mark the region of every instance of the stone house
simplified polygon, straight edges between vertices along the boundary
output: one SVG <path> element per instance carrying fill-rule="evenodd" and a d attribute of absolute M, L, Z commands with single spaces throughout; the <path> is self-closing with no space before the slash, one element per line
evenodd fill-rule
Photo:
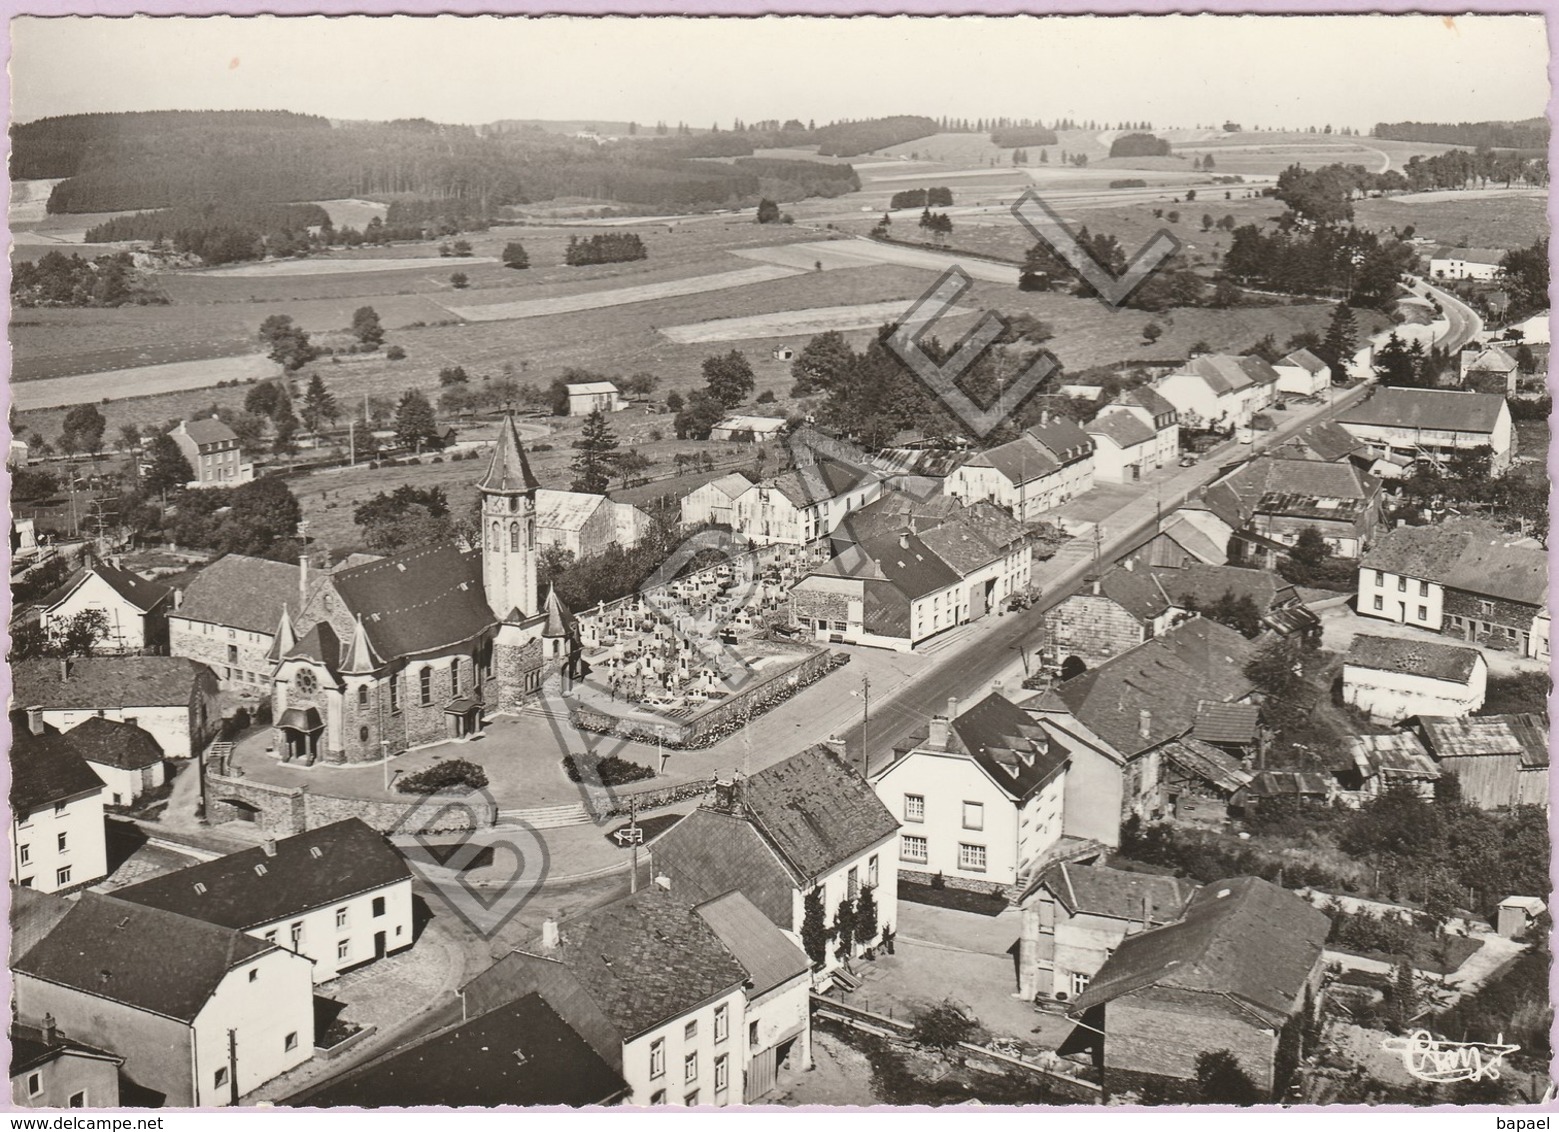
<path fill-rule="evenodd" d="M 168 434 L 189 463 L 196 476 L 187 486 L 191 488 L 232 487 L 254 479 L 254 464 L 246 460 L 237 437 L 230 427 L 219 419 L 213 417 L 182 421 Z"/>
<path fill-rule="evenodd" d="M 229 553 L 202 569 L 180 594 L 176 606 L 168 614 L 170 655 L 184 657 L 203 663 L 216 674 L 223 689 L 239 689 L 259 693 L 268 688 L 275 660 L 272 654 L 279 625 L 291 610 L 301 611 L 307 597 L 308 572 L 305 566 Z"/>
<path fill-rule="evenodd" d="M 1271 570 L 1306 529 L 1316 528 L 1336 558 L 1358 558 L 1371 543 L 1381 520 L 1381 481 L 1356 469 L 1351 463 L 1265 456 L 1256 458 L 1210 484 L 1203 492 L 1204 503 L 1236 531 L 1229 547 L 1233 560 Z"/>
<path fill-rule="evenodd" d="M 59 659 L 39 658 L 18 662 L 12 669 L 14 709 L 25 711 L 30 729 L 37 733 L 45 726 L 64 733 L 93 716 L 133 724 L 150 734 L 167 758 L 184 759 L 198 755 L 219 731 L 221 720 L 216 677 L 203 665 L 177 657 L 118 656 Z"/>

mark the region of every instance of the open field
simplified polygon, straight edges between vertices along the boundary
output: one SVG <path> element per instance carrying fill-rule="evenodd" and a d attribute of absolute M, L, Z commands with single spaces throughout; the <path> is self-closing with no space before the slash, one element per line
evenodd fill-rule
<path fill-rule="evenodd" d="M 11 183 L 8 216 L 10 226 L 14 229 L 19 224 L 37 224 L 47 217 L 46 206 L 53 189 L 63 178 L 50 179 L 16 180 Z"/>
<path fill-rule="evenodd" d="M 203 388 L 219 381 L 246 381 L 274 376 L 280 373 L 280 366 L 261 354 L 245 354 L 240 356 L 171 362 L 62 378 L 44 379 L 18 383 L 12 387 L 12 404 L 18 413 L 114 398 L 137 397 Z"/>
<path fill-rule="evenodd" d="M 350 227 L 362 230 L 374 218 L 384 219 L 389 207 L 381 202 L 347 198 L 314 202 L 325 209 L 330 217 L 332 226 L 338 229 Z"/>
<path fill-rule="evenodd" d="M 1546 200 L 1541 190 L 1494 190 L 1424 193 L 1365 200 L 1354 204 L 1357 222 L 1375 229 L 1415 227 L 1415 235 L 1448 244 L 1482 247 L 1511 248 L 1529 245 L 1548 234 Z"/>
<path fill-rule="evenodd" d="M 905 304 L 895 302 L 777 312 L 743 318 L 707 321 L 688 325 L 661 328 L 660 333 L 678 343 L 704 343 L 738 341 L 775 337 L 808 337 L 830 330 L 859 330 L 874 329 L 886 323 L 897 321 L 904 314 Z M 954 318 L 975 314 L 967 308 L 955 307 L 944 313 L 943 318 Z"/>
<path fill-rule="evenodd" d="M 495 304 L 467 305 L 444 304 L 450 313 L 472 322 L 521 319 L 611 307 L 716 291 L 770 281 L 796 274 L 796 269 L 768 265 L 691 278 L 572 295 Z"/>
<path fill-rule="evenodd" d="M 233 278 L 266 278 L 359 273 L 392 270 L 407 270 L 414 269 L 441 270 L 445 267 L 463 264 L 482 264 L 499 262 L 493 257 L 463 257 L 457 260 L 451 257 L 425 256 L 414 258 L 336 258 L 314 257 L 228 266 L 188 272 L 193 275 Z"/>

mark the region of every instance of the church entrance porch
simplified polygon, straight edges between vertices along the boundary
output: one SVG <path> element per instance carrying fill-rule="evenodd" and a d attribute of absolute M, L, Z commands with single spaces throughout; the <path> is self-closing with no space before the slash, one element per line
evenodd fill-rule
<path fill-rule="evenodd" d="M 278 735 L 277 746 L 284 762 L 298 760 L 307 765 L 312 764 L 320 753 L 320 743 L 324 730 L 324 723 L 317 708 L 288 708 L 277 721 L 276 730 Z"/>
<path fill-rule="evenodd" d="M 483 727 L 482 710 L 482 702 L 474 697 L 468 696 L 460 696 L 450 701 L 444 708 L 447 731 L 450 738 L 464 738 L 481 732 Z"/>

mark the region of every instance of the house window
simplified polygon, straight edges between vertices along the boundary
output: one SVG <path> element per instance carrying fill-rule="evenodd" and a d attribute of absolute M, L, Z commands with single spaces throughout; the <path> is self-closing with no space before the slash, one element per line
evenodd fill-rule
<path fill-rule="evenodd" d="M 1419 592 L 1421 597 L 1427 597 L 1429 593 L 1429 585 L 1427 581 L 1420 581 L 1419 586 Z"/>
<path fill-rule="evenodd" d="M 1479 601 L 1479 615 L 1485 617 L 1492 617 L 1494 613 L 1494 603 L 1491 601 Z"/>
<path fill-rule="evenodd" d="M 874 889 L 878 886 L 879 880 L 879 859 L 877 855 L 873 855 L 869 860 L 868 865 L 868 885 Z"/>
<path fill-rule="evenodd" d="M 927 859 L 927 839 L 921 836 L 903 835 L 901 839 L 901 859 L 906 861 L 924 863 Z"/>
<path fill-rule="evenodd" d="M 698 1032 L 698 1025 L 696 1019 L 686 1023 L 684 1029 L 684 1042 L 691 1042 L 696 1040 Z"/>
<path fill-rule="evenodd" d="M 63 816 L 66 812 L 67 807 L 67 803 L 60 802 L 54 805 L 54 815 L 57 817 Z M 1492 614 L 1492 605 L 1488 611 Z"/>
<path fill-rule="evenodd" d="M 26 865 L 31 863 L 30 846 L 26 844 L 19 846 L 19 856 L 21 864 Z"/>
<path fill-rule="evenodd" d="M 213 1076 L 213 1084 L 215 1088 L 222 1088 L 227 1084 L 228 1078 L 228 1070 L 226 1066 L 221 1066 L 215 1069 Z"/>
<path fill-rule="evenodd" d="M 974 802 L 964 801 L 963 806 L 963 829 L 983 830 L 983 804 Z"/>
<path fill-rule="evenodd" d="M 348 910 L 345 906 L 336 910 L 335 917 L 335 924 L 337 929 L 343 929 L 347 927 L 348 921 Z"/>
<path fill-rule="evenodd" d="M 289 1032 L 284 1039 L 284 1051 L 289 1052 L 296 1050 L 298 1043 L 298 1032 Z"/>
<path fill-rule="evenodd" d="M 1403 576 L 1399 576 L 1397 579 L 1397 588 L 1399 592 L 1405 592 L 1407 579 Z"/>
<path fill-rule="evenodd" d="M 389 679 L 390 710 L 397 713 L 400 709 L 400 687 L 398 675 L 392 675 Z"/>
<path fill-rule="evenodd" d="M 251 968 L 248 972 L 248 982 L 253 983 L 257 982 L 259 973 L 258 968 Z"/>
<path fill-rule="evenodd" d="M 367 685 L 358 687 L 357 698 L 358 707 L 366 708 L 369 703 L 369 694 Z"/>
<path fill-rule="evenodd" d="M 847 899 L 852 900 L 856 899 L 859 893 L 859 883 L 858 868 L 853 867 L 848 871 L 847 878 Z"/>
<path fill-rule="evenodd" d="M 1074 997 L 1081 995 L 1087 988 L 1091 979 L 1088 974 L 1079 972 L 1073 972 L 1070 976 L 1070 981 L 1071 995 Z"/>
<path fill-rule="evenodd" d="M 684 1056 L 684 1083 L 690 1083 L 695 1082 L 698 1078 L 698 1054 L 695 1051 Z"/>
<path fill-rule="evenodd" d="M 68 1107 L 73 1108 L 83 1108 L 87 1106 L 86 1096 L 88 1096 L 84 1090 L 71 1094 L 68 1100 Z"/>
<path fill-rule="evenodd" d="M 301 921 L 292 923 L 290 930 L 290 936 L 292 943 L 293 950 L 299 949 L 304 930 L 304 925 Z"/>
<path fill-rule="evenodd" d="M 425 706 L 431 703 L 432 697 L 432 671 L 430 667 L 425 666 L 419 670 L 419 703 Z"/>
<path fill-rule="evenodd" d="M 372 898 L 372 917 L 378 917 L 384 916 L 386 912 L 386 898 L 382 896 Z"/>
<path fill-rule="evenodd" d="M 987 863 L 986 846 L 964 843 L 959 844 L 959 865 L 960 869 L 971 871 L 985 871 Z"/>
<path fill-rule="evenodd" d="M 665 1105 L 667 1102 L 667 1097 L 666 1090 L 660 1089 L 653 1093 L 650 1100 L 650 1105 Z"/>
<path fill-rule="evenodd" d="M 904 797 L 904 816 L 906 821 L 923 822 L 925 813 L 925 801 L 924 796 L 907 794 Z"/>
<path fill-rule="evenodd" d="M 1375 573 L 1375 585 L 1378 587 L 1385 587 L 1385 572 L 1377 570 Z"/>
<path fill-rule="evenodd" d="M 757 1021 L 749 1022 L 749 1046 L 752 1050 L 758 1048 L 759 1042 L 759 1025 Z"/>
<path fill-rule="evenodd" d="M 238 651 L 236 645 L 229 644 L 226 648 L 226 657 L 228 665 L 234 665 L 238 663 Z"/>
<path fill-rule="evenodd" d="M 338 961 L 344 961 L 348 958 L 350 949 L 350 940 L 342 940 L 338 942 L 337 951 L 337 957 Z"/>
<path fill-rule="evenodd" d="M 71 882 L 71 868 L 68 866 L 57 870 L 57 886 L 62 887 L 69 885 Z"/>
<path fill-rule="evenodd" d="M 57 835 L 57 850 L 60 852 L 66 852 L 68 849 L 68 835 L 62 832 Z"/>
<path fill-rule="evenodd" d="M 1421 605 L 1417 607 L 1417 618 L 1420 620 L 1427 620 L 1427 607 Z"/>
<path fill-rule="evenodd" d="M 652 1079 L 662 1077 L 665 1072 L 665 1040 L 661 1038 L 652 1042 L 650 1050 L 650 1075 Z"/>
<path fill-rule="evenodd" d="M 1373 609 L 1378 611 L 1383 610 L 1383 595 L 1376 594 L 1373 598 Z"/>
<path fill-rule="evenodd" d="M 277 930 L 273 929 L 265 933 L 264 936 L 265 941 L 274 944 L 277 940 Z"/>
<path fill-rule="evenodd" d="M 687 1094 L 684 1099 L 685 1106 L 690 1107 L 697 1107 L 700 1102 L 700 1096 L 699 1091 L 695 1089 Z"/>
<path fill-rule="evenodd" d="M 728 1055 L 721 1054 L 716 1058 L 714 1069 L 714 1088 L 717 1094 L 725 1092 L 728 1087 Z"/>
<path fill-rule="evenodd" d="M 33 1073 L 28 1075 L 27 1082 L 27 1091 L 29 1096 L 37 1096 L 42 1090 L 41 1073 Z"/>
<path fill-rule="evenodd" d="M 719 1043 L 727 1040 L 728 1034 L 729 1010 L 728 1005 L 722 1004 L 717 1006 L 714 1015 L 714 1042 Z"/>

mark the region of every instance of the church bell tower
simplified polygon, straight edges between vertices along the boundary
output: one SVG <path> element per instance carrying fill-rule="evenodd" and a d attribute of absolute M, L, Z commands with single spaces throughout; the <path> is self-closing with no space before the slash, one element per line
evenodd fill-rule
<path fill-rule="evenodd" d="M 536 494 L 539 486 L 529 466 L 512 413 L 504 416 L 497 444 L 485 476 L 479 484 L 482 518 L 482 565 L 485 596 L 494 614 L 502 621 L 529 619 L 542 611 L 537 579 Z"/>

